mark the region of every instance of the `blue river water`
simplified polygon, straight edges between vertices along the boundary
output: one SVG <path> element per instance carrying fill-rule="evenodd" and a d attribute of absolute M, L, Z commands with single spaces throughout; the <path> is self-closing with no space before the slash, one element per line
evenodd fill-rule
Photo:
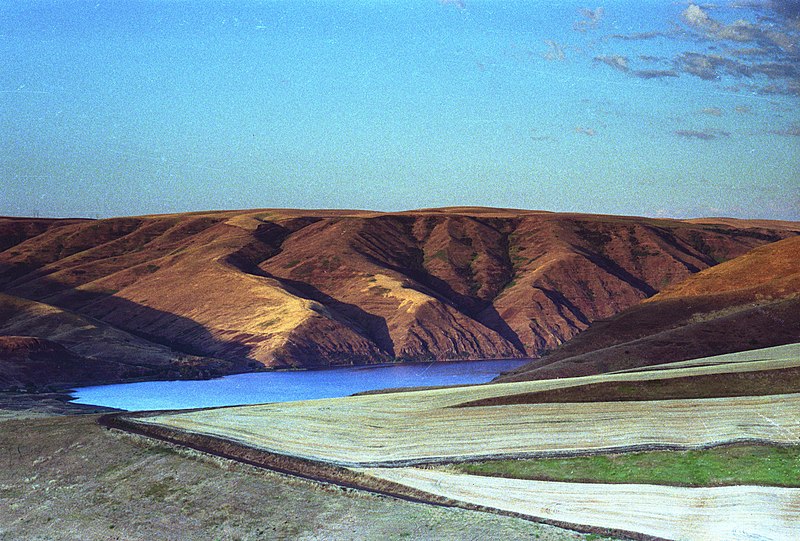
<path fill-rule="evenodd" d="M 437 363 L 419 363 L 354 367 L 304 371 L 284 371 L 238 374 L 210 380 L 157 381 L 84 387 L 73 391 L 74 402 L 115 408 L 131 411 L 142 410 L 179 409 L 279 402 L 340 397 L 370 390 L 405 387 L 477 384 L 489 382 L 502 372 L 511 370 L 528 362 L 523 360 L 492 360 Z"/>

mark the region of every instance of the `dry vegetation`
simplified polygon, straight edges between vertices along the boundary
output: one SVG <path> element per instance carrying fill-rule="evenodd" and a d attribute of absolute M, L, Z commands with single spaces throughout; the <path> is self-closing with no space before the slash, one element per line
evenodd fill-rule
<path fill-rule="evenodd" d="M 706 224 L 672 220 L 461 207 L 392 213 L 322 210 L 249 210 L 87 220 L 33 220 L 0 217 L 0 334 L 46 338 L 79 355 L 116 363 L 97 372 L 95 384 L 137 379 L 192 378 L 269 367 L 314 367 L 396 361 L 535 357 L 566 342 L 598 320 L 607 318 L 719 261 L 740 257 L 754 248 L 799 234 L 798 224 L 762 223 Z M 18 370 L 0 388 L 85 383 L 65 372 L 55 383 L 44 369 Z M 787 343 L 782 334 L 769 344 Z"/>
<path fill-rule="evenodd" d="M 219 436 L 270 451 L 348 466 L 416 464 L 446 459 L 471 459 L 495 455 L 517 456 L 659 446 L 699 446 L 742 439 L 794 443 L 800 436 L 800 395 L 659 401 L 511 405 L 498 407 L 452 408 L 465 400 L 463 395 L 452 402 L 434 394 L 442 391 L 428 391 L 262 406 L 249 406 L 154 417 L 146 421 L 180 429 Z"/>
<path fill-rule="evenodd" d="M 707 269 L 664 288 L 661 292 L 609 319 L 595 323 L 587 330 L 546 356 L 504 376 L 502 381 L 514 381 L 584 375 L 637 368 L 646 366 L 791 343 L 800 342 L 800 239 L 796 237 L 765 245 L 739 257 Z"/>
<path fill-rule="evenodd" d="M 797 344 L 736 355 L 695 360 L 678 368 L 659 367 L 655 369 L 587 377 L 419 391 L 280 404 L 226 408 L 142 417 L 133 421 L 156 430 L 170 429 L 175 434 L 212 436 L 233 445 L 350 468 L 386 482 L 397 483 L 428 494 L 562 524 L 573 524 L 624 534 L 628 532 L 669 539 L 729 539 L 758 534 L 770 539 L 786 539 L 800 519 L 800 488 L 746 486 L 698 488 L 624 484 L 568 483 L 492 478 L 408 466 L 490 458 L 588 454 L 637 449 L 689 449 L 739 441 L 757 441 L 791 445 L 800 443 L 800 394 L 647 400 L 647 394 L 665 384 L 701 391 L 705 384 L 713 391 L 718 379 L 768 373 L 783 374 L 800 366 Z M 598 389 L 615 394 L 622 384 L 634 384 L 642 392 L 632 401 L 533 403 L 536 393 L 591 392 L 602 398 Z M 733 522 L 727 510 L 732 504 L 737 508 Z"/>
<path fill-rule="evenodd" d="M 508 401 L 517 396 L 595 384 L 659 380 L 668 383 L 677 378 L 797 367 L 800 363 L 796 344 L 753 354 L 755 361 L 734 363 L 719 362 L 704 366 L 531 382 L 525 382 L 278 404 L 216 409 L 147 418 L 141 421 L 227 438 L 270 451 L 346 465 L 412 464 L 443 459 L 464 459 L 490 455 L 527 455 L 648 446 L 699 446 L 735 440 L 758 440 L 793 443 L 800 439 L 800 395 L 748 396 L 726 398 L 586 403 L 523 403 L 494 407 L 454 407 L 481 401 Z"/>
<path fill-rule="evenodd" d="M 0 540 L 43 540 L 216 540 L 443 539 L 466 540 L 500 538 L 504 539 L 565 541 L 585 538 L 579 534 L 510 517 L 418 504 L 294 478 L 146 439 L 100 428 L 94 415 L 49 417 L 41 419 L 4 420 L 0 424 Z"/>
<path fill-rule="evenodd" d="M 570 483 L 520 480 L 478 476 L 415 468 L 380 468 L 367 470 L 371 474 L 384 479 L 400 482 L 430 493 L 546 519 L 640 533 L 662 539 L 697 540 L 729 540 L 752 539 L 789 541 L 795 539 L 800 518 L 800 489 L 749 486 L 741 487 L 690 488 L 651 485 Z"/>
<path fill-rule="evenodd" d="M 800 347 L 796 344 L 761 349 L 755 354 L 750 351 L 621 371 L 617 375 L 604 378 L 601 382 L 583 384 L 528 393 L 512 394 L 464 403 L 460 407 L 519 404 L 583 402 L 662 400 L 686 398 L 714 398 L 744 396 L 759 396 L 800 393 Z M 630 377 L 635 373 L 641 373 L 644 377 Z M 647 374 L 664 369 L 662 374 Z"/>

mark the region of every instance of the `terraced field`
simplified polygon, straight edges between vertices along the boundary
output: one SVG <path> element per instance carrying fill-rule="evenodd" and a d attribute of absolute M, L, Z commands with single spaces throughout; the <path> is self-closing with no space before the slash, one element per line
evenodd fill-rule
<path fill-rule="evenodd" d="M 800 488 L 740 486 L 721 488 L 693 488 L 544 482 L 483 477 L 409 467 L 488 458 L 586 454 L 637 449 L 676 449 L 699 448 L 739 441 L 757 441 L 788 445 L 800 445 L 800 389 L 782 386 L 782 394 L 764 394 L 765 384 L 758 396 L 697 397 L 701 389 L 691 381 L 710 382 L 739 381 L 742 374 L 758 374 L 759 380 L 779 382 L 800 365 L 800 344 L 739 353 L 631 372 L 577 378 L 442 389 L 279 404 L 225 408 L 150 416 L 134 420 L 139 426 L 167 428 L 178 433 L 211 436 L 252 449 L 337 466 L 453 500 L 557 522 L 672 539 L 738 539 L 757 534 L 769 539 L 789 539 L 793 525 L 800 523 Z M 536 402 L 539 393 L 585 389 L 590 386 L 594 402 Z M 687 381 L 692 398 L 650 399 L 660 388 Z M 634 396 L 617 397 L 622 383 L 638 389 Z"/>

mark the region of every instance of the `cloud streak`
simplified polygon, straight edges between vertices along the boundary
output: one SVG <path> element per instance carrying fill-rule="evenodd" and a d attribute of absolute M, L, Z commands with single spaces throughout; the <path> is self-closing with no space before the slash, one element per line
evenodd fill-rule
<path fill-rule="evenodd" d="M 674 78 L 679 77 L 679 73 L 674 70 L 650 70 L 647 69 L 643 70 L 633 70 L 628 73 L 635 77 L 646 80 L 650 79 L 665 78 Z"/>
<path fill-rule="evenodd" d="M 704 140 L 704 141 L 713 140 L 722 137 L 730 137 L 730 133 L 725 131 L 717 130 L 682 130 L 673 130 L 673 134 L 682 138 Z"/>
<path fill-rule="evenodd" d="M 650 40 L 662 37 L 671 37 L 674 35 L 668 32 L 654 31 L 648 31 L 650 32 L 645 32 L 626 34 L 612 34 L 608 38 L 626 41 L 639 41 Z"/>
<path fill-rule="evenodd" d="M 465 10 L 467 6 L 464 0 L 439 0 L 440 5 L 450 6 L 454 7 L 460 10 Z"/>
<path fill-rule="evenodd" d="M 789 136 L 800 137 L 800 124 L 794 124 L 786 128 L 774 130 L 770 130 L 769 133 L 776 135 L 785 136 Z"/>
<path fill-rule="evenodd" d="M 549 61 L 565 61 L 566 55 L 564 49 L 561 45 L 556 42 L 552 40 L 545 40 L 545 44 L 546 44 L 548 48 L 547 52 L 542 56 Z"/>
<path fill-rule="evenodd" d="M 720 82 L 727 77 L 753 80 L 746 86 L 753 92 L 770 95 L 800 96 L 800 0 L 774 0 L 766 3 L 748 4 L 747 8 L 755 11 L 758 16 L 750 21 L 741 19 L 725 23 L 711 16 L 711 8 L 692 3 L 680 12 L 679 21 L 673 22 L 671 30 L 609 35 L 605 38 L 631 41 L 661 38 L 675 40 L 679 43 L 696 43 L 697 47 L 676 53 L 671 60 L 643 55 L 629 57 L 616 54 L 609 54 L 593 57 L 594 62 L 604 64 L 631 77 L 642 79 L 660 79 L 687 75 L 711 82 Z M 660 64 L 656 70 L 654 64 Z"/>
<path fill-rule="evenodd" d="M 700 113 L 705 114 L 711 116 L 719 117 L 723 116 L 724 113 L 722 109 L 718 107 L 706 107 L 702 109 L 701 109 Z"/>
<path fill-rule="evenodd" d="M 629 62 L 627 57 L 619 55 L 612 55 L 610 56 L 597 56 L 593 58 L 594 62 L 603 63 L 619 71 L 624 72 L 628 72 L 630 68 L 629 67 Z"/>

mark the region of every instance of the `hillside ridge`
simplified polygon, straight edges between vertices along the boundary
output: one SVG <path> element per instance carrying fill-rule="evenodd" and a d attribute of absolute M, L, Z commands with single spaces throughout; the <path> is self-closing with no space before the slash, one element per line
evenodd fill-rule
<path fill-rule="evenodd" d="M 574 338 L 598 320 L 609 318 L 704 269 L 743 255 L 752 249 L 800 234 L 800 223 L 694 221 L 485 208 L 458 207 L 387 213 L 369 211 L 265 209 L 114 218 L 100 220 L 0 218 L 0 292 L 83 317 L 172 351 L 173 356 L 187 355 L 217 359 L 238 367 L 303 368 L 396 361 L 537 357 Z M 6 317 L 0 319 L 0 334 L 19 334 Z M 35 337 L 37 324 L 33 321 L 25 330 Z M 40 338 L 59 340 L 48 331 Z"/>
<path fill-rule="evenodd" d="M 786 344 L 800 341 L 800 237 L 793 237 L 757 248 L 737 258 L 707 269 L 667 287 L 657 294 L 607 320 L 598 322 L 583 334 L 544 357 L 499 378 L 501 382 L 583 375 L 622 370 L 713 355 Z"/>

